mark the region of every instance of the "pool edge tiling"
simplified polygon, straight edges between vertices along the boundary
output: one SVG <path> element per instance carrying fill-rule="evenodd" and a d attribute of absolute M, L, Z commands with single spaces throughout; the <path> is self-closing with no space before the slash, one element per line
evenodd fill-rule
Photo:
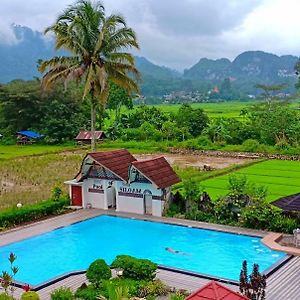
<path fill-rule="evenodd" d="M 176 235 L 176 238 L 181 238 L 181 236 L 178 236 L 177 232 L 181 232 L 186 240 L 190 240 L 190 234 L 194 235 L 195 233 L 201 236 L 201 229 L 197 228 L 190 228 L 190 226 L 184 226 L 180 223 L 179 226 L 172 223 L 171 225 L 165 224 L 165 222 L 158 222 L 155 220 L 150 220 L 156 222 L 151 222 L 152 224 L 150 227 L 152 227 L 152 232 L 155 228 L 162 231 L 166 230 L 170 230 L 174 233 L 175 231 Z M 232 282 L 236 281 L 225 276 L 219 276 L 219 274 L 210 274 L 208 271 L 208 274 L 201 274 L 204 272 L 197 270 L 190 270 L 186 268 L 183 268 L 182 265 L 185 265 L 178 262 L 179 267 L 177 267 L 177 262 L 173 266 L 168 263 L 164 264 L 165 261 L 156 261 L 159 265 L 160 264 L 162 268 L 166 268 L 174 270 L 180 272 L 193 275 L 196 276 L 203 276 L 204 278 L 208 278 L 215 279 L 226 282 Z M 142 219 L 130 218 L 126 218 L 125 219 L 123 215 L 121 219 L 120 216 L 116 216 L 119 217 L 117 218 L 118 222 L 113 221 L 114 223 L 118 223 L 119 222 L 123 227 L 123 224 L 133 226 L 132 228 L 141 227 L 149 228 L 149 226 L 150 225 L 144 225 L 148 222 L 142 223 L 141 224 Z M 73 234 L 72 229 L 74 229 L 74 226 L 80 226 L 81 223 L 84 229 L 87 224 L 89 224 L 84 221 L 79 223 L 75 222 L 77 224 L 72 224 L 71 226 L 67 226 L 61 229 L 60 229 L 53 231 L 48 232 L 34 237 L 34 239 L 39 239 L 42 235 L 45 239 L 45 235 L 49 235 L 51 236 L 54 232 L 63 233 L 60 231 L 64 230 L 65 231 L 63 237 L 65 238 L 67 233 L 71 235 Z M 172 263 L 177 260 L 177 258 L 181 261 L 185 259 L 188 263 L 195 262 L 193 261 L 197 258 L 193 257 L 191 261 L 188 260 L 189 257 L 183 257 L 178 258 L 176 255 L 174 260 L 171 256 L 171 260 L 167 255 L 167 261 L 171 261 Z M 218 234 L 224 234 L 224 232 L 213 232 L 209 229 L 209 233 L 207 229 L 202 229 L 202 233 L 205 232 L 203 233 L 209 234 L 213 236 L 213 238 L 217 238 Z M 165 252 L 166 251 L 162 251 L 162 245 L 160 243 L 156 246 L 160 248 L 155 249 L 155 251 L 160 250 L 160 254 L 163 253 L 163 257 L 162 258 L 158 257 L 160 259 L 164 260 Z M 54 275 L 64 274 L 69 271 L 78 270 L 82 270 L 84 269 L 88 266 L 86 265 L 85 264 L 85 268 L 78 268 L 78 266 L 71 270 L 70 269 L 66 270 L 65 271 Z M 94 225 L 97 224 L 97 220 L 98 218 L 94 216 L 94 217 L 87 220 L 85 221 L 91 222 L 90 225 Z M 226 233 L 226 235 L 231 235 L 232 239 L 232 235 L 242 241 L 242 240 L 246 238 L 241 235 L 237 235 L 232 233 Z M 60 276 L 52 276 L 49 278 L 47 278 L 39 282 L 43 282 L 47 281 L 51 282 L 51 278 L 55 277 L 56 281 Z M 112 220 L 111 216 L 106 216 L 106 218 L 101 218 L 103 220 L 107 220 L 109 225 L 111 225 Z M 168 246 L 169 241 L 167 240 L 162 240 L 163 243 L 163 247 Z M 118 254 L 129 254 L 134 255 L 134 253 L 126 253 L 128 252 L 122 250 L 120 253 L 115 253 Z M 143 255 L 142 256 L 140 252 L 139 251 L 137 256 L 141 257 L 152 258 Z M 179 247 L 181 244 L 179 245 L 180 241 L 175 240 L 175 245 Z M 133 249 L 136 247 L 142 246 L 140 244 L 135 245 Z M 22 242 L 27 241 L 32 239 L 30 237 L 29 239 L 23 240 L 24 241 Z M 257 241 L 253 239 L 252 243 L 257 243 Z M 103 257 L 106 259 L 110 260 L 111 262 L 111 258 Z M 68 241 L 72 246 L 72 240 Z M 228 236 L 221 236 L 224 238 L 228 238 Z M 35 284 L 35 286 L 42 285 L 40 284 Z M 24 281 L 28 281 L 27 279 L 25 280 L 21 280 L 22 282 Z M 101 257 L 100 253 L 97 258 Z M 136 226 L 134 225 L 138 224 L 141 226 Z M 261 236 L 259 240 L 261 244 Z M 265 249 L 264 248 L 258 250 L 260 250 L 261 251 Z M 22 267 L 21 266 L 20 271 L 21 272 L 22 271 Z M 127 249 L 132 250 L 131 247 Z M 0 250 L 4 248 L 2 247 L 1 246 Z M 250 238 L 254 235 L 252 235 L 248 238 Z M 205 247 L 203 247 L 199 250 L 201 250 Z M 195 253 L 191 254 L 195 256 Z M 170 254 L 172 255 L 170 256 L 174 255 L 176 254 Z M 194 233 L 192 234 L 192 230 Z M 191 249 L 193 248 L 189 248 L 187 249 Z M 198 255 L 198 251 L 196 254 Z M 153 260 L 155 261 L 155 259 L 151 259 Z M 278 259 L 276 259 L 277 263 Z M 238 273 L 240 269 L 241 268 L 239 268 Z M 123 219 L 123 221 L 120 220 Z M 133 222 L 135 223 L 130 223 Z M 162 225 L 162 230 L 161 228 Z M 104 234 L 105 236 L 105 231 Z M 102 239 L 102 234 L 101 237 Z M 46 241 L 47 243 L 47 238 Z M 269 264 L 268 267 L 269 269 Z M 33 282 L 36 283 L 38 282 Z"/>

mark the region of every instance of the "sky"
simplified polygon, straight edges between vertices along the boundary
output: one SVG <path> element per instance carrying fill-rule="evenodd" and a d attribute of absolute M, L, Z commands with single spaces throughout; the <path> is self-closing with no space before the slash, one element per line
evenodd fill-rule
<path fill-rule="evenodd" d="M 141 49 L 136 55 L 145 57 L 157 64 L 166 66 L 179 70 L 188 68 L 199 61 L 203 57 L 214 59 L 226 57 L 232 60 L 243 51 L 254 50 L 261 50 L 279 55 L 290 54 L 300 56 L 300 20 L 299 16 L 300 6 L 300 0 L 150 0 L 102 0 L 108 14 L 113 13 L 120 13 L 126 18 L 128 25 L 136 31 Z M 11 24 L 23 25 L 39 31 L 52 24 L 63 9 L 74 2 L 73 0 L 1 0 L 0 13 L 0 43 L 15 43 L 16 40 L 10 28 Z"/>

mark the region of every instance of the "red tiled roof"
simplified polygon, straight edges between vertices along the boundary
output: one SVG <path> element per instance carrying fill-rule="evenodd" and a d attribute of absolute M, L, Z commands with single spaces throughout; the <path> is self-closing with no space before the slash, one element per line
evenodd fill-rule
<path fill-rule="evenodd" d="M 248 298 L 214 281 L 211 281 L 206 285 L 186 298 L 186 300 L 249 300 Z"/>
<path fill-rule="evenodd" d="M 88 153 L 89 157 L 90 156 L 97 162 L 114 173 L 116 175 L 122 179 L 127 181 L 128 179 L 128 169 L 132 162 L 136 161 L 136 159 L 125 149 L 120 149 L 122 150 L 118 150 Z"/>
<path fill-rule="evenodd" d="M 159 188 L 164 188 L 169 187 L 181 181 L 170 165 L 164 157 L 160 157 L 156 158 L 142 161 L 135 161 L 131 164 L 139 171 Z"/>
<path fill-rule="evenodd" d="M 75 140 L 91 140 L 92 136 L 92 135 L 91 131 L 80 131 L 78 135 L 76 136 Z M 104 132 L 102 131 L 95 131 L 95 138 L 98 139 L 103 139 L 105 136 Z"/>

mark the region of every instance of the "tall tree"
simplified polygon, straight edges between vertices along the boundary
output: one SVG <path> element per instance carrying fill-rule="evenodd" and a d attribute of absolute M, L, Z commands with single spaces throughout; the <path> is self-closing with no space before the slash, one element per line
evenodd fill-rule
<path fill-rule="evenodd" d="M 278 84 L 267 85 L 265 84 L 257 84 L 254 86 L 258 89 L 264 90 L 263 91 L 262 96 L 264 97 L 270 108 L 271 106 L 272 101 L 277 99 L 277 97 L 273 94 L 278 92 L 284 89 L 289 85 L 285 83 L 280 83 Z"/>
<path fill-rule="evenodd" d="M 120 122 L 120 118 L 121 108 L 123 105 L 129 109 L 133 109 L 133 103 L 132 99 L 125 89 L 121 88 L 115 84 L 110 82 L 109 87 L 109 94 L 108 101 L 107 105 L 108 109 L 111 109 L 115 111 L 115 122 L 118 123 Z"/>
<path fill-rule="evenodd" d="M 66 85 L 70 80 L 74 80 L 78 83 L 82 82 L 84 86 L 83 93 L 83 99 L 89 97 L 91 104 L 91 110 L 92 152 L 96 149 L 95 141 L 96 109 L 100 104 L 100 111 L 104 111 L 109 92 L 109 80 L 123 88 L 130 94 L 139 90 L 137 83 L 139 77 L 139 73 L 135 66 L 134 57 L 126 49 L 139 48 L 135 32 L 127 26 L 125 19 L 119 15 L 115 15 L 106 16 L 104 7 L 99 1 L 93 2 L 86 0 L 80 0 L 74 4 L 68 7 L 57 19 L 54 25 L 47 28 L 45 32 L 54 32 L 56 39 L 56 49 L 65 49 L 72 55 L 68 56 L 57 56 L 40 63 L 39 68 L 40 72 L 45 72 L 42 83 L 45 88 L 49 88 L 58 81 L 63 81 Z"/>

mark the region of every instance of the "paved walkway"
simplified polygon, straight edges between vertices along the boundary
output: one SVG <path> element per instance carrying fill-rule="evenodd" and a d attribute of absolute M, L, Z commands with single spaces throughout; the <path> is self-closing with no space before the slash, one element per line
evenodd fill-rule
<path fill-rule="evenodd" d="M 25 226 L 0 234 L 0 246 L 1 246 L 27 238 L 65 226 L 97 216 L 104 214 L 116 215 L 127 217 L 157 221 L 175 224 L 179 224 L 189 226 L 200 228 L 206 228 L 212 230 L 218 230 L 240 234 L 245 234 L 263 237 L 268 233 L 262 231 L 252 230 L 220 225 L 199 222 L 188 220 L 182 220 L 170 218 L 159 218 L 151 216 L 143 216 L 125 213 L 117 213 L 113 211 L 107 211 L 92 209 L 90 210 L 81 210 L 64 215 L 59 216 Z M 300 277 L 300 257 L 296 257 L 291 260 L 285 265 L 268 278 L 267 300 L 296 300 L 300 299 L 300 286 L 298 282 Z M 164 281 L 168 285 L 173 287 L 186 289 L 190 291 L 194 291 L 207 283 L 210 280 L 163 270 L 159 270 L 157 277 Z M 39 293 L 42 300 L 46 300 L 50 299 L 50 292 L 61 286 L 65 286 L 75 290 L 86 280 L 84 274 L 69 277 L 59 282 L 40 290 Z M 17 289 L 15 296 L 19 297 L 22 292 L 22 289 Z M 237 290 L 237 286 L 229 285 L 232 289 Z"/>

